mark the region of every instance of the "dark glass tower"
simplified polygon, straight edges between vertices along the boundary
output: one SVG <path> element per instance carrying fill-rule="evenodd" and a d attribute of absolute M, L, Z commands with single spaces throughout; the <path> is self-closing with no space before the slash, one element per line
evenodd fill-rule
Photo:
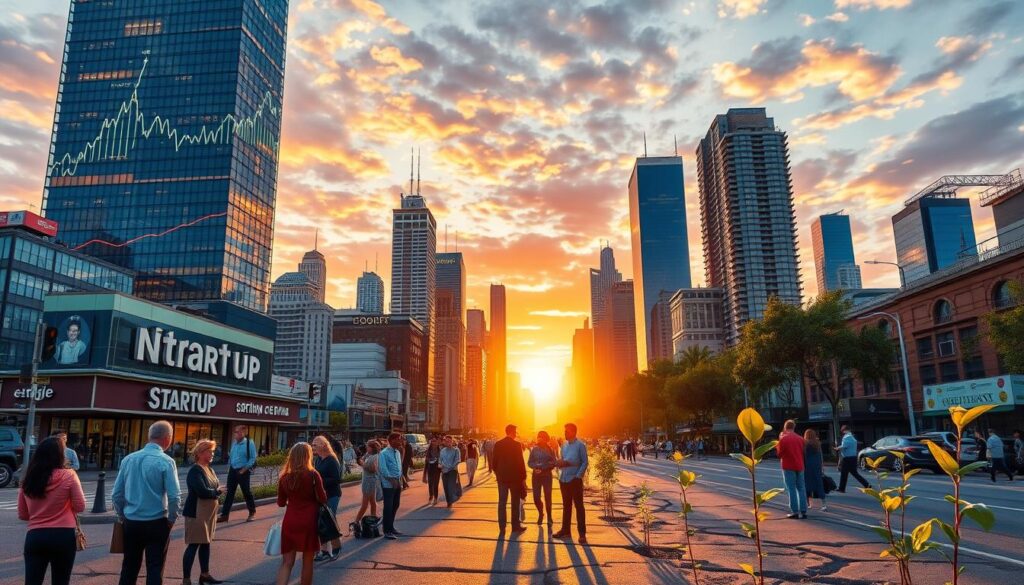
<path fill-rule="evenodd" d="M 912 202 L 892 218 L 897 254 L 897 262 L 903 270 L 907 284 L 950 266 L 966 257 L 976 256 L 978 252 L 974 231 L 970 200 L 963 198 L 925 197 Z"/>
<path fill-rule="evenodd" d="M 862 288 L 860 269 L 855 260 L 850 219 L 848 215 L 839 212 L 821 215 L 812 225 L 812 246 L 815 262 L 818 291 L 819 294 L 840 289 L 853 290 Z"/>
<path fill-rule="evenodd" d="M 630 221 L 637 335 L 635 339 L 643 365 L 656 359 L 670 358 L 671 355 L 656 355 L 653 350 L 651 314 L 662 290 L 672 292 L 681 288 L 690 288 L 691 284 L 683 178 L 683 165 L 681 156 L 649 157 L 637 158 L 628 184 L 630 211 Z"/>
<path fill-rule="evenodd" d="M 61 223 L 61 239 L 71 247 L 137 271 L 135 294 L 159 302 L 223 300 L 264 312 L 270 280 L 286 39 L 288 0 L 124 0 L 112 2 L 72 1 L 70 10 L 43 201 L 46 216 Z"/>

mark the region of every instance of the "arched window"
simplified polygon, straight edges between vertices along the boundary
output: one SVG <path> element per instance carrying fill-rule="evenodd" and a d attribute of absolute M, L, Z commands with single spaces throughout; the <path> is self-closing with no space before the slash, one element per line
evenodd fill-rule
<path fill-rule="evenodd" d="M 880 319 L 878 322 L 878 327 L 881 332 L 887 337 L 891 337 L 892 333 L 892 325 L 888 319 Z"/>
<path fill-rule="evenodd" d="M 995 286 L 993 293 L 993 306 L 998 309 L 1008 307 L 1012 304 L 1013 301 L 1010 289 L 1010 283 L 1007 281 L 1001 281 Z"/>
<path fill-rule="evenodd" d="M 946 323 L 953 319 L 953 306 L 947 299 L 940 299 L 935 305 L 933 313 L 935 323 Z"/>

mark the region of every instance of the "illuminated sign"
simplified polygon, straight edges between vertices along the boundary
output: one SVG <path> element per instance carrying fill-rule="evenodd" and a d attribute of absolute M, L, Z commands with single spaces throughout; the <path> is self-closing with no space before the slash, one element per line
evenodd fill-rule
<path fill-rule="evenodd" d="M 58 229 L 58 223 L 52 220 L 47 219 L 29 211 L 13 211 L 9 212 L 0 212 L 0 227 L 23 227 L 33 232 L 50 237 L 56 236 Z"/>
<path fill-rule="evenodd" d="M 352 322 L 355 325 L 390 325 L 390 316 L 354 316 Z"/>
<path fill-rule="evenodd" d="M 456 264 L 456 259 L 452 258 L 442 258 L 436 260 L 436 264 L 441 265 L 452 265 Z"/>
<path fill-rule="evenodd" d="M 149 327 L 138 327 L 136 331 L 135 351 L 133 356 L 135 360 L 155 365 L 162 365 L 194 372 L 252 382 L 261 369 L 260 358 L 249 353 L 230 349 L 228 343 L 223 343 L 218 347 L 184 339 L 176 339 L 174 331 L 166 331 L 160 327 L 154 327 L 151 332 Z"/>
<path fill-rule="evenodd" d="M 212 393 L 152 387 L 149 392 L 149 399 L 146 406 L 153 410 L 157 410 L 165 412 L 180 412 L 194 414 L 209 414 L 217 404 L 217 397 Z"/>
<path fill-rule="evenodd" d="M 45 386 L 43 387 L 37 387 L 34 393 L 34 397 L 35 401 L 40 401 L 53 398 L 54 396 L 54 391 L 52 387 Z M 13 397 L 16 399 L 28 399 L 33 397 L 33 391 L 31 387 L 24 387 L 13 390 Z"/>

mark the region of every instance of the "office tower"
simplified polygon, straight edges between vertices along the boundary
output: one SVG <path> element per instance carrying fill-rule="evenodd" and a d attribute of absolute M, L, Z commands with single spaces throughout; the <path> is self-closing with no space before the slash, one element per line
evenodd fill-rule
<path fill-rule="evenodd" d="M 724 348 L 725 326 L 723 315 L 723 304 L 724 294 L 721 288 L 691 288 L 677 290 L 668 301 L 672 330 L 673 358 L 678 363 L 686 351 L 692 348 L 706 348 L 713 353 L 718 353 Z"/>
<path fill-rule="evenodd" d="M 466 415 L 466 427 L 473 429 L 479 429 L 484 426 L 483 413 L 487 397 L 487 385 L 486 322 L 483 309 L 468 309 L 467 314 L 465 391 L 468 396 L 468 407 Z"/>
<path fill-rule="evenodd" d="M 616 269 L 613 249 L 606 245 L 600 251 L 600 269 L 590 269 L 591 317 L 595 326 L 600 323 L 603 317 L 605 294 L 612 284 L 622 280 L 621 273 Z"/>
<path fill-rule="evenodd" d="M 606 396 L 615 394 L 624 380 L 638 371 L 637 354 L 637 334 L 634 305 L 634 283 L 631 279 L 612 284 L 605 298 L 604 320 L 594 328 L 595 363 L 597 382 L 601 387 L 595 390 Z"/>
<path fill-rule="evenodd" d="M 815 262 L 818 290 L 818 294 L 841 289 L 850 290 L 862 288 L 860 269 L 855 260 L 849 215 L 839 212 L 821 215 L 812 225 L 812 245 Z"/>
<path fill-rule="evenodd" d="M 325 384 L 328 379 L 332 325 L 334 316 L 334 309 L 320 301 L 322 290 L 321 285 L 300 269 L 300 271 L 284 273 L 273 282 L 270 292 L 269 316 L 277 321 L 273 370 L 274 374 L 305 381 Z M 310 256 L 307 252 L 304 260 Z"/>
<path fill-rule="evenodd" d="M 653 306 L 649 317 L 651 342 L 648 353 L 651 360 L 672 360 L 674 354 L 672 342 L 672 327 L 670 307 L 669 303 L 672 296 L 676 291 L 669 291 L 661 290 L 658 295 L 658 300 Z"/>
<path fill-rule="evenodd" d="M 362 313 L 378 315 L 384 313 L 384 283 L 382 278 L 374 272 L 368 272 L 364 271 L 361 276 L 357 279 L 357 309 Z"/>
<path fill-rule="evenodd" d="M 493 428 L 502 428 L 507 424 L 508 408 L 508 397 L 506 391 L 507 362 L 506 345 L 506 291 L 504 285 L 493 283 L 490 287 L 490 311 L 491 325 L 488 335 L 488 366 L 487 371 L 488 391 L 493 397 L 489 404 L 485 404 L 486 414 L 490 419 Z"/>
<path fill-rule="evenodd" d="M 681 288 L 689 288 L 691 284 L 683 178 L 682 157 L 644 157 L 636 159 L 628 184 L 633 271 L 638 346 L 640 363 L 645 366 L 652 361 L 666 357 L 655 353 L 652 348 L 657 342 L 652 340 L 652 311 L 660 296 L 661 291 L 673 292 Z"/>
<path fill-rule="evenodd" d="M 743 323 L 762 316 L 770 298 L 776 297 L 784 302 L 797 305 L 801 303 L 800 275 L 797 254 L 796 226 L 786 134 L 775 127 L 773 118 L 767 118 L 765 108 L 737 108 L 717 116 L 696 151 L 706 281 L 709 287 L 723 288 L 725 296 L 724 312 L 727 345 L 736 344 Z"/>
<path fill-rule="evenodd" d="M 570 391 L 563 400 L 566 406 L 566 412 L 577 418 L 582 416 L 581 421 L 590 418 L 584 414 L 590 404 L 590 397 L 594 394 L 595 372 L 595 363 L 594 359 L 595 351 L 594 329 L 591 328 L 589 319 L 584 319 L 583 327 L 575 329 L 573 337 L 571 364 Z"/>
<path fill-rule="evenodd" d="M 228 301 L 259 312 L 265 312 L 270 282 L 287 25 L 288 0 L 161 0 L 125 0 L 117 2 L 71 2 L 43 199 L 44 215 L 62 225 L 62 241 L 70 247 L 136 271 L 135 294 L 159 302 Z"/>
<path fill-rule="evenodd" d="M 325 302 L 326 282 L 326 261 L 324 255 L 317 250 L 316 243 L 314 249 L 305 253 L 298 267 L 298 271 L 306 275 L 310 282 L 314 284 L 317 288 L 317 300 L 321 303 Z"/>
<path fill-rule="evenodd" d="M 535 420 L 535 400 L 531 389 L 523 387 L 520 372 L 507 372 L 508 422 L 515 424 L 524 431 L 529 432 L 534 428 Z"/>
<path fill-rule="evenodd" d="M 401 195 L 400 207 L 393 210 L 393 221 L 391 295 L 391 314 L 396 315 L 409 315 L 422 324 L 428 337 L 426 362 L 429 376 L 425 395 L 416 395 L 417 388 L 413 386 L 412 406 L 414 411 L 426 412 L 430 425 L 436 425 L 439 417 L 438 406 L 433 387 L 433 369 L 436 362 L 435 343 L 436 237 L 436 222 L 423 197 L 417 194 Z M 410 191 L 413 186 L 410 178 Z"/>
<path fill-rule="evenodd" d="M 976 256 L 978 252 L 975 238 L 970 201 L 965 198 L 949 198 L 925 197 L 913 201 L 892 218 L 898 262 L 901 267 L 907 284 L 932 273 L 943 269 L 968 256 Z"/>
<path fill-rule="evenodd" d="M 454 312 L 462 316 L 466 310 L 464 304 L 466 296 L 466 269 L 462 252 L 441 252 L 436 254 L 436 281 L 438 290 L 443 288 L 453 292 Z"/>
<path fill-rule="evenodd" d="M 437 331 L 435 344 L 439 351 L 434 386 L 441 401 L 440 410 L 443 414 L 442 429 L 465 429 L 465 418 L 467 403 L 464 387 L 466 346 L 465 310 L 463 304 L 466 297 L 466 272 L 462 253 L 436 253 L 436 321 Z M 441 355 L 440 348 L 448 348 L 446 355 Z"/>

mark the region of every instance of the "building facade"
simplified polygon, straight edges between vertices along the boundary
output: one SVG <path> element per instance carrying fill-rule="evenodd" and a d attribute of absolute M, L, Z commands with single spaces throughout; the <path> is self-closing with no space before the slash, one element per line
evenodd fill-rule
<path fill-rule="evenodd" d="M 977 251 L 970 200 L 963 198 L 924 197 L 915 200 L 895 215 L 892 219 L 898 263 L 907 284 L 950 266 L 968 256 L 976 255 Z"/>
<path fill-rule="evenodd" d="M 507 351 L 506 292 L 505 286 L 501 284 L 491 284 L 490 289 L 490 314 L 491 324 L 488 334 L 487 351 L 488 359 L 487 378 L 488 382 L 487 386 L 492 397 L 490 404 L 485 403 L 486 412 L 485 416 L 490 417 L 490 426 L 495 429 L 503 428 L 508 414 L 509 402 L 506 383 L 507 373 Z"/>
<path fill-rule="evenodd" d="M 43 199 L 45 216 L 62 224 L 62 241 L 71 248 L 136 271 L 135 295 L 161 302 L 225 300 L 264 313 L 269 293 L 287 30 L 288 0 L 184 0 L 172 2 L 128 0 L 120 2 L 71 2 Z"/>
<path fill-rule="evenodd" d="M 350 439 L 357 442 L 394 431 L 403 431 L 406 427 L 405 417 L 409 393 L 409 382 L 402 377 L 399 371 L 387 369 L 387 349 L 378 343 L 336 343 L 331 345 L 330 358 L 330 382 L 326 389 L 323 406 L 329 412 L 343 412 L 348 415 Z"/>
<path fill-rule="evenodd" d="M 469 398 L 465 390 L 466 350 L 466 328 L 464 303 L 466 298 L 466 268 L 461 252 L 436 254 L 437 301 L 436 308 L 437 337 L 436 343 L 439 350 L 434 385 L 441 403 L 442 430 L 467 428 L 466 417 Z M 443 357 L 440 352 L 442 347 L 447 348 Z"/>
<path fill-rule="evenodd" d="M 597 378 L 603 386 L 603 392 L 614 393 L 625 379 L 638 371 L 636 356 L 637 346 L 637 331 L 635 322 L 634 299 L 634 283 L 631 279 L 611 285 L 605 300 L 605 320 L 594 329 L 595 343 L 595 359 Z"/>
<path fill-rule="evenodd" d="M 654 353 L 656 349 L 668 350 L 665 345 L 652 338 L 652 331 L 656 326 L 652 321 L 653 316 L 665 315 L 665 310 L 654 315 L 653 310 L 663 291 L 670 292 L 691 286 L 684 189 L 682 157 L 649 157 L 637 158 L 628 183 L 634 288 L 638 346 L 640 363 L 644 366 L 652 361 L 670 356 Z"/>
<path fill-rule="evenodd" d="M 670 299 L 675 291 L 659 291 L 658 300 L 652 308 L 649 318 L 651 329 L 650 335 L 651 343 L 648 353 L 651 360 L 672 360 L 674 353 L 672 339 L 672 326 L 670 306 Z"/>
<path fill-rule="evenodd" d="M 299 264 L 298 271 L 306 276 L 309 281 L 315 285 L 317 293 L 316 300 L 320 303 L 324 303 L 325 301 L 327 270 L 325 257 L 315 248 L 304 254 L 302 259 Z"/>
<path fill-rule="evenodd" d="M 465 388 L 470 398 L 468 402 L 471 406 L 467 415 L 469 428 L 481 429 L 484 423 L 483 415 L 488 396 L 487 375 L 488 370 L 486 345 L 487 333 L 486 317 L 482 309 L 468 309 L 466 315 L 467 320 L 466 341 L 466 365 Z"/>
<path fill-rule="evenodd" d="M 622 280 L 621 273 L 616 269 L 613 249 L 605 245 L 600 251 L 600 269 L 590 269 L 591 319 L 595 326 L 603 320 L 606 294 L 611 285 Z"/>
<path fill-rule="evenodd" d="M 813 251 L 819 295 L 829 291 L 858 289 L 862 288 L 860 268 L 856 263 L 849 215 L 839 212 L 819 216 L 813 223 L 811 229 Z"/>
<path fill-rule="evenodd" d="M 764 108 L 732 108 L 725 114 L 717 116 L 696 151 L 703 245 L 707 286 L 723 289 L 727 345 L 736 344 L 743 323 L 762 316 L 770 298 L 775 297 L 786 303 L 798 305 L 802 302 L 797 246 L 796 223 L 786 134 L 775 127 L 773 118 L 768 118 Z"/>
<path fill-rule="evenodd" d="M 566 413 L 577 418 L 586 411 L 586 407 L 591 403 L 590 398 L 595 390 L 595 346 L 594 329 L 590 327 L 590 319 L 584 319 L 583 327 L 574 330 L 571 362 L 570 391 L 563 401 L 566 405 Z"/>
<path fill-rule="evenodd" d="M 319 301 L 321 290 L 318 284 L 310 281 L 309 276 L 302 272 L 289 272 L 278 277 L 271 287 L 269 315 L 277 321 L 275 348 L 274 374 L 326 385 L 328 379 L 328 367 L 334 311 L 330 306 Z"/>
<path fill-rule="evenodd" d="M 357 279 L 357 309 L 362 313 L 374 315 L 379 315 L 384 313 L 384 281 L 380 276 L 373 272 L 368 272 L 364 271 L 361 276 Z"/>
<path fill-rule="evenodd" d="M 677 290 L 668 301 L 671 324 L 672 343 L 674 360 L 679 362 L 685 353 L 692 348 L 706 348 L 716 354 L 725 348 L 725 324 L 723 314 L 724 293 L 721 289 L 707 288 L 691 288 Z"/>

